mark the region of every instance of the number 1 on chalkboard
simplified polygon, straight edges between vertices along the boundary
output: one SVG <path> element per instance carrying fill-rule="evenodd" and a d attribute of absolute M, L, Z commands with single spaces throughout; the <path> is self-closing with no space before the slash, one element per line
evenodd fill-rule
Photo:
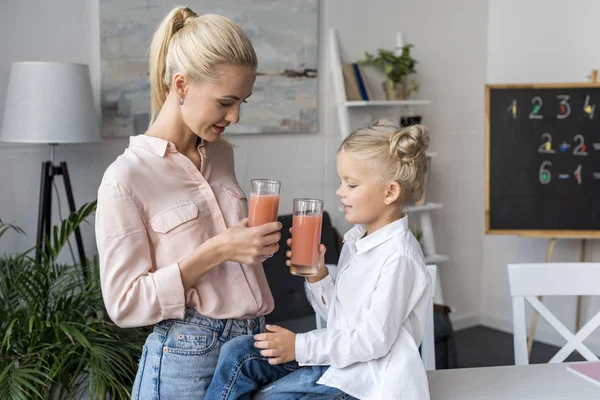
<path fill-rule="evenodd" d="M 517 101 L 518 100 L 514 99 L 513 100 L 506 111 L 513 113 L 512 114 L 513 119 L 516 119 L 517 117 Z"/>

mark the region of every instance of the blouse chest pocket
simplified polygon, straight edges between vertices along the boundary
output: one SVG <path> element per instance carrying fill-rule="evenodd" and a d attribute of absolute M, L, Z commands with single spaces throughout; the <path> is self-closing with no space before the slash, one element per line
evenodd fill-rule
<path fill-rule="evenodd" d="M 238 186 L 234 185 L 224 187 L 230 202 L 232 205 L 231 209 L 235 211 L 235 216 L 238 221 L 248 216 L 248 204 L 246 196 L 243 190 Z"/>
<path fill-rule="evenodd" d="M 150 225 L 155 232 L 164 234 L 172 231 L 190 221 L 195 220 L 198 216 L 199 211 L 197 206 L 191 202 L 177 205 L 160 212 L 150 220 Z M 190 227 L 192 224 L 188 224 Z"/>

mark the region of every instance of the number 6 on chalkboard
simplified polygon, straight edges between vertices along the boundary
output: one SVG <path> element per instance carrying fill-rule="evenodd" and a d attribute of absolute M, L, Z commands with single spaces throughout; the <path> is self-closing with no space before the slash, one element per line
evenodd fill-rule
<path fill-rule="evenodd" d="M 552 163 L 549 161 L 543 161 L 540 167 L 539 174 L 539 179 L 540 183 L 545 185 L 546 184 L 550 183 L 551 179 L 551 174 L 549 170 L 548 171 L 547 166 L 551 167 Z"/>

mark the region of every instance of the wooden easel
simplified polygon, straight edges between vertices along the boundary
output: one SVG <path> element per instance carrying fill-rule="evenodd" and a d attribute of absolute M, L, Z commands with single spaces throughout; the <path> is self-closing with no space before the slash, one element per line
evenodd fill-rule
<path fill-rule="evenodd" d="M 528 338 L 528 354 L 530 357 L 535 333 L 539 319 L 539 315 L 537 311 L 534 311 L 532 322 Z M 582 296 L 577 296 L 576 315 L 576 331 L 579 331 L 581 324 L 581 316 Z M 546 258 L 546 263 L 551 262 L 555 248 L 557 238 L 553 236 L 550 240 Z M 585 251 L 586 239 L 581 237 L 579 257 L 579 262 L 585 262 Z M 598 70 L 593 69 L 589 77 L 591 83 L 598 83 Z M 542 296 L 538 296 L 538 300 L 542 301 Z"/>

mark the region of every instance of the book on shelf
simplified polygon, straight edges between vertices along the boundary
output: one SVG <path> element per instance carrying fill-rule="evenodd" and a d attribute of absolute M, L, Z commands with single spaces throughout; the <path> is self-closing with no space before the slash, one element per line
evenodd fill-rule
<path fill-rule="evenodd" d="M 348 101 L 358 101 L 362 100 L 361 92 L 360 91 L 354 69 L 353 64 L 342 64 L 342 70 L 346 97 Z"/>
<path fill-rule="evenodd" d="M 364 74 L 363 66 L 357 63 L 342 64 L 342 71 L 347 101 L 368 101 L 373 99 L 369 86 Z"/>

